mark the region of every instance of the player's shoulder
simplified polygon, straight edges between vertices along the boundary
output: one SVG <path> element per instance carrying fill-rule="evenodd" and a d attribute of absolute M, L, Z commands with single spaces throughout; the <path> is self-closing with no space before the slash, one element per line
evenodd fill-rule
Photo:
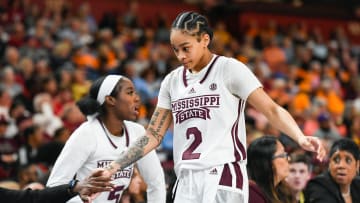
<path fill-rule="evenodd" d="M 168 88 L 172 86 L 175 83 L 179 82 L 182 77 L 184 69 L 183 65 L 178 67 L 168 73 L 164 78 L 161 83 L 162 83 L 162 88 Z"/>
<path fill-rule="evenodd" d="M 178 66 L 178 67 L 169 72 L 165 77 L 165 79 L 174 77 L 178 77 L 178 76 L 183 74 L 184 68 L 184 66 Z"/>
<path fill-rule="evenodd" d="M 221 70 L 227 74 L 234 74 L 238 73 L 238 71 L 242 72 L 247 70 L 248 68 L 246 65 L 237 59 L 232 57 L 222 56 L 218 59 L 220 67 L 221 66 L 222 66 Z"/>
<path fill-rule="evenodd" d="M 238 65 L 243 66 L 246 65 L 242 63 L 242 62 L 235 58 L 226 56 L 220 56 L 218 59 L 218 61 L 227 65 Z"/>
<path fill-rule="evenodd" d="M 133 121 L 129 121 L 125 120 L 124 123 L 127 128 L 133 130 L 145 130 L 144 126 L 140 124 Z"/>
<path fill-rule="evenodd" d="M 145 130 L 144 126 L 138 123 L 131 121 L 124 121 L 124 123 L 128 132 L 130 135 L 131 139 L 133 139 L 141 136 L 145 134 Z"/>
<path fill-rule="evenodd" d="M 75 131 L 76 132 L 94 132 L 95 129 L 99 127 L 98 126 L 99 124 L 97 119 L 90 119 L 85 121 L 81 124 L 80 125 Z"/>

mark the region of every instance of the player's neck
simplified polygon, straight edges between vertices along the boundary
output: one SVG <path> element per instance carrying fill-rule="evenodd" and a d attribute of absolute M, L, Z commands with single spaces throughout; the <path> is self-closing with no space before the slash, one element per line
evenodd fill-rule
<path fill-rule="evenodd" d="M 207 51 L 202 57 L 197 66 L 192 69 L 191 70 L 192 73 L 197 73 L 201 71 L 203 69 L 209 64 L 213 57 L 213 54 L 209 51 Z"/>
<path fill-rule="evenodd" d="M 122 136 L 123 134 L 123 121 L 116 119 L 113 118 L 109 116 L 103 116 L 101 117 L 100 118 L 100 122 L 102 122 L 104 126 L 112 135 L 117 136 Z"/>

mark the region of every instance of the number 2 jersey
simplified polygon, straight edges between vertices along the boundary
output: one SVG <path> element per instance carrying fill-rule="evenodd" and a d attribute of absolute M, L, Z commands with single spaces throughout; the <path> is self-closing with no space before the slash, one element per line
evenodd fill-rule
<path fill-rule="evenodd" d="M 209 64 L 198 73 L 193 73 L 181 66 L 169 73 L 162 82 L 159 94 L 158 103 L 158 107 L 167 109 L 171 109 L 173 116 L 174 132 L 173 149 L 175 169 L 176 174 L 179 175 L 182 169 L 187 169 L 200 170 L 228 163 L 240 161 L 246 161 L 246 141 L 245 118 L 244 110 L 246 101 L 249 95 L 256 89 L 262 86 L 260 82 L 251 71 L 251 70 L 242 63 L 233 58 L 214 55 Z"/>

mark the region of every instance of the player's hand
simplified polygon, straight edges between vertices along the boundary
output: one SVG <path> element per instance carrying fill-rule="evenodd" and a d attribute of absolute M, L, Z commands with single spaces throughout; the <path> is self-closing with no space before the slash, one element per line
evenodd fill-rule
<path fill-rule="evenodd" d="M 114 161 L 112 162 L 107 166 L 105 172 L 104 170 L 103 175 L 112 175 L 116 173 L 120 168 L 120 165 Z"/>
<path fill-rule="evenodd" d="M 324 159 L 326 155 L 326 151 L 320 139 L 316 137 L 310 136 L 303 136 L 298 139 L 298 144 L 305 150 L 315 152 L 317 153 L 317 159 L 321 161 L 324 160 Z"/>
<path fill-rule="evenodd" d="M 74 189 L 74 192 L 79 193 L 80 198 L 85 202 L 90 202 L 94 199 L 102 192 L 106 191 L 110 191 L 112 190 L 114 186 L 110 181 L 112 180 L 110 176 L 103 175 L 103 169 L 99 169 L 95 171 L 94 171 L 89 177 L 77 183 Z"/>

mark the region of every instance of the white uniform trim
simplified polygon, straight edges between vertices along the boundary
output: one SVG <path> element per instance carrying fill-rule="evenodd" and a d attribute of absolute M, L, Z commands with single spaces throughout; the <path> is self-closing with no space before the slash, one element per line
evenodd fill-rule
<path fill-rule="evenodd" d="M 114 88 L 118 82 L 122 77 L 121 75 L 108 75 L 104 80 L 101 85 L 97 96 L 97 100 L 100 104 L 101 105 L 104 103 L 105 99 L 106 96 L 110 95 Z"/>

